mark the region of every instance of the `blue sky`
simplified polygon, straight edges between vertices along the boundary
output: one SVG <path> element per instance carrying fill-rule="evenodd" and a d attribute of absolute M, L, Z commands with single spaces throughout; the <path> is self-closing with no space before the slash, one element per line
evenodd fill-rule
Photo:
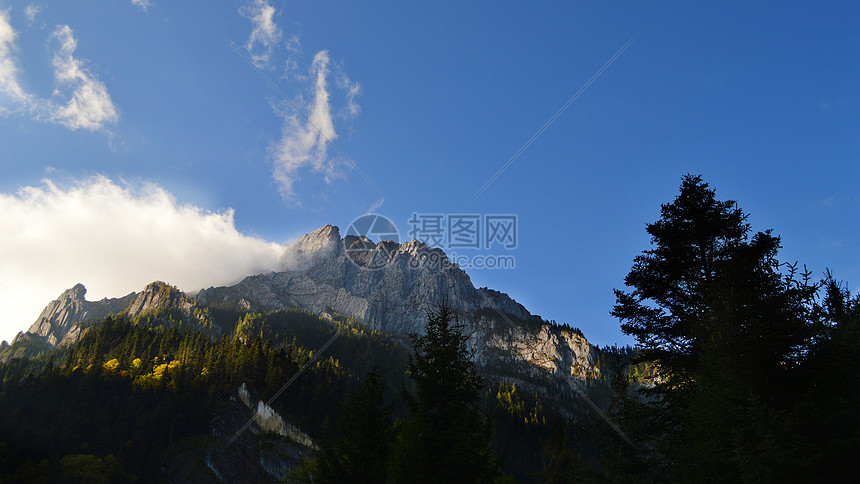
<path fill-rule="evenodd" d="M 630 343 L 609 313 L 634 256 L 649 246 L 644 228 L 676 194 L 683 173 L 701 173 L 722 198 L 738 200 L 756 230 L 772 229 L 783 237 L 782 259 L 806 264 L 817 277 L 828 267 L 855 290 L 860 288 L 859 227 L 860 107 L 860 8 L 852 1 L 790 6 L 782 2 L 715 2 L 705 6 L 660 2 L 407 3 L 393 6 L 380 2 L 136 2 L 0 2 L 0 230 L 0 339 L 9 339 L 32 322 L 47 302 L 78 281 L 87 285 L 90 299 L 126 294 L 157 278 L 191 289 L 228 282 L 273 265 L 275 246 L 329 223 L 345 227 L 372 208 L 396 222 L 404 239 L 412 213 L 517 214 L 519 237 L 514 270 L 468 270 L 475 285 L 504 290 L 542 317 L 579 326 L 594 344 Z M 468 201 L 626 42 L 631 45 L 473 202 Z M 232 46 L 231 41 L 362 170 L 384 197 L 323 140 Z"/>

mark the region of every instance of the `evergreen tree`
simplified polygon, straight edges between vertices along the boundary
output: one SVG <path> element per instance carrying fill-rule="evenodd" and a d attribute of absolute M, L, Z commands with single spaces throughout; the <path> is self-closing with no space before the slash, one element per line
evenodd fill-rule
<path fill-rule="evenodd" d="M 466 345 L 467 337 L 463 333 L 463 326 L 455 322 L 452 309 L 444 304 L 429 313 L 425 335 L 411 335 L 413 350 L 409 360 L 407 374 L 416 384 L 415 395 L 406 395 L 408 415 L 394 449 L 390 475 L 393 482 L 490 482 L 501 479 L 502 475 L 491 448 L 491 431 L 485 417 L 480 410 L 480 397 L 481 381 Z"/>
<path fill-rule="evenodd" d="M 378 367 L 374 367 L 367 374 L 361 388 L 352 394 L 340 410 L 341 422 L 338 426 L 341 436 L 336 443 L 323 447 L 318 458 L 316 482 L 327 483 L 381 483 L 386 481 L 386 464 L 394 434 L 394 430 L 390 407 L 384 404 L 383 397 L 385 387 L 384 372 Z"/>
<path fill-rule="evenodd" d="M 802 376 L 796 383 L 797 393 L 804 392 L 801 400 L 792 413 L 792 420 L 797 422 L 796 439 L 801 446 L 800 453 L 804 456 L 802 464 L 822 482 L 837 482 L 857 473 L 857 456 L 860 452 L 860 419 L 856 410 L 860 407 L 860 294 L 852 295 L 847 287 L 837 282 L 828 270 L 823 283 L 824 298 L 819 307 L 821 314 L 814 344 L 802 368 Z"/>
<path fill-rule="evenodd" d="M 622 321 L 622 331 L 635 337 L 640 351 L 634 361 L 655 364 L 659 377 L 635 410 L 628 408 L 628 416 L 636 414 L 646 430 L 638 435 L 642 451 L 651 453 L 672 479 L 721 481 L 752 480 L 789 472 L 793 450 L 788 435 L 789 423 L 776 422 L 791 403 L 790 381 L 810 340 L 812 302 L 817 289 L 791 267 L 784 275 L 776 256 L 781 241 L 769 232 L 759 232 L 750 238 L 746 215 L 731 201 L 718 201 L 714 191 L 698 176 L 686 175 L 675 201 L 661 206 L 661 219 L 647 226 L 654 247 L 635 258 L 633 267 L 624 282 L 633 292 L 616 291 L 617 303 L 612 313 Z"/>

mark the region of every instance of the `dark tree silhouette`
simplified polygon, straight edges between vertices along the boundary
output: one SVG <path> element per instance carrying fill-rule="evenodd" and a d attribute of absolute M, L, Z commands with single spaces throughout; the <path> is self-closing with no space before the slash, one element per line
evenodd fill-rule
<path fill-rule="evenodd" d="M 413 352 L 408 365 L 407 375 L 416 383 L 415 395 L 406 395 L 408 415 L 394 449 L 390 475 L 393 482 L 489 482 L 503 478 L 491 448 L 491 430 L 480 408 L 481 380 L 466 344 L 467 338 L 461 325 L 455 322 L 453 310 L 444 304 L 428 314 L 428 321 L 425 335 L 412 335 Z"/>
<path fill-rule="evenodd" d="M 760 480 L 765 476 L 789 475 L 794 450 L 788 435 L 790 423 L 777 421 L 792 403 L 791 382 L 811 340 L 813 304 L 817 286 L 809 284 L 807 274 L 799 275 L 793 267 L 778 263 L 776 257 L 781 241 L 768 230 L 749 237 L 748 217 L 731 201 L 718 201 L 714 192 L 699 176 L 686 175 L 676 200 L 661 207 L 661 219 L 647 226 L 653 247 L 637 257 L 625 281 L 632 292 L 616 291 L 617 303 L 612 313 L 622 321 L 622 331 L 635 337 L 640 351 L 634 361 L 654 363 L 659 375 L 636 410 L 642 431 L 639 435 L 643 449 L 653 452 L 654 462 L 674 479 L 723 481 Z"/>

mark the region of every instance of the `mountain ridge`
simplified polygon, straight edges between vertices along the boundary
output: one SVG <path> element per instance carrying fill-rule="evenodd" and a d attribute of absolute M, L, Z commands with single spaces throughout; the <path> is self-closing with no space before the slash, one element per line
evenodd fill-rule
<path fill-rule="evenodd" d="M 597 351 L 578 330 L 545 321 L 503 292 L 484 287 L 476 289 L 465 271 L 448 260 L 445 252 L 416 240 L 399 243 L 392 241 L 374 242 L 364 236 L 348 235 L 342 238 L 338 226 L 325 225 L 285 247 L 279 271 L 248 276 L 234 285 L 201 289 L 192 297 L 164 283 L 151 283 L 142 290 L 122 297 L 91 302 L 85 300 L 86 288 L 78 283 L 50 303 L 26 333 L 19 333 L 3 359 L 24 355 L 14 343 L 27 340 L 31 346 L 42 350 L 73 343 L 81 337 L 83 322 L 121 313 L 131 318 L 140 317 L 155 309 L 169 307 L 177 324 L 187 324 L 192 328 L 205 330 L 213 337 L 222 330 L 212 325 L 206 307 L 213 304 L 228 303 L 245 310 L 274 311 L 301 308 L 327 319 L 339 314 L 351 317 L 360 323 L 403 341 L 412 333 L 422 333 L 427 311 L 442 303 L 449 305 L 459 316 L 475 359 L 487 368 L 502 365 L 519 367 L 523 377 L 534 378 L 546 373 L 581 380 L 597 373 Z"/>

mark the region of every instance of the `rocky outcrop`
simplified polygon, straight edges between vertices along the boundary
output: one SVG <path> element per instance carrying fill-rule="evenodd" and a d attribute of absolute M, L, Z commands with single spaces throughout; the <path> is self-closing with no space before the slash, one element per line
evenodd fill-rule
<path fill-rule="evenodd" d="M 46 338 L 27 332 L 20 332 L 13 340 L 11 345 L 4 341 L 0 346 L 0 364 L 14 358 L 33 357 L 48 351 L 54 347 L 47 343 Z"/>
<path fill-rule="evenodd" d="M 126 309 L 135 297 L 135 292 L 121 298 L 107 299 L 90 302 L 85 299 L 86 289 L 83 284 L 78 284 L 65 291 L 55 300 L 49 303 L 26 333 L 40 337 L 49 345 L 68 344 L 77 340 L 80 335 L 79 323 L 91 320 L 98 320 L 110 315 L 119 313 Z"/>
<path fill-rule="evenodd" d="M 218 444 L 205 450 L 203 462 L 209 475 L 216 478 L 200 482 L 282 482 L 293 467 L 311 455 L 318 447 L 310 437 L 299 429 L 286 421 L 276 412 L 263 402 L 243 383 L 213 423 L 212 436 L 218 438 Z M 259 411 L 262 407 L 264 415 Z"/>
<path fill-rule="evenodd" d="M 131 318 L 139 316 L 147 312 L 170 307 L 179 309 L 182 313 L 187 314 L 191 312 L 194 305 L 180 290 L 165 283 L 158 281 L 147 285 L 144 290 L 137 294 L 133 301 L 129 304 L 124 312 Z"/>
<path fill-rule="evenodd" d="M 247 277 L 234 287 L 202 289 L 195 298 L 202 303 L 228 300 L 245 300 L 258 309 L 276 310 L 299 306 L 318 314 L 331 311 L 351 316 L 374 328 L 395 336 L 422 331 L 427 310 L 444 301 L 462 314 L 470 314 L 479 308 L 496 307 L 521 319 L 538 319 L 505 294 L 487 289 L 476 289 L 466 273 L 456 265 L 450 263 L 442 250 L 431 248 L 416 240 L 400 244 L 389 241 L 374 243 L 363 237 L 351 236 L 341 238 L 337 227 L 328 225 L 299 239 L 286 253 L 301 266 L 303 270 L 289 270 Z M 384 261 L 380 268 L 374 270 L 366 268 L 373 261 Z"/>
<path fill-rule="evenodd" d="M 175 287 L 163 282 L 157 281 L 146 286 L 127 307 L 123 314 L 133 320 L 142 321 L 152 317 L 155 323 L 177 325 L 203 332 L 213 337 L 220 335 L 221 329 L 214 324 L 207 308 L 199 306 L 197 302 Z"/>
<path fill-rule="evenodd" d="M 83 334 L 87 322 L 100 320 L 108 316 L 124 315 L 132 319 L 153 315 L 156 322 L 181 324 L 217 337 L 221 329 L 213 325 L 207 309 L 199 307 L 196 302 L 174 287 L 162 282 L 155 282 L 148 285 L 139 293 L 132 293 L 120 298 L 107 298 L 97 301 L 87 301 L 85 297 L 87 290 L 83 284 L 78 284 L 62 293 L 57 299 L 49 303 L 27 332 L 19 333 L 10 346 L 0 349 L 0 362 L 16 357 L 35 356 L 54 347 L 69 345 L 78 341 Z M 158 316 L 159 311 L 173 320 L 161 321 Z"/>
<path fill-rule="evenodd" d="M 494 358 L 514 365 L 519 362 L 526 362 L 532 367 L 532 371 L 526 371 L 533 377 L 539 376 L 541 370 L 561 377 L 572 377 L 573 381 L 596 377 L 600 373 L 597 367 L 598 351 L 578 331 L 545 324 L 533 329 L 515 326 L 493 331 L 474 338 L 469 342 L 476 347 L 475 352 L 481 362 L 487 364 L 499 362 L 490 361 Z"/>
<path fill-rule="evenodd" d="M 253 419 L 261 431 L 266 432 L 271 432 L 286 438 L 309 449 L 317 450 L 318 447 L 311 437 L 304 433 L 297 427 L 287 422 L 273 409 L 265 402 L 261 400 L 256 400 L 245 383 L 242 383 L 237 392 L 240 399 L 248 408 L 254 412 Z"/>

